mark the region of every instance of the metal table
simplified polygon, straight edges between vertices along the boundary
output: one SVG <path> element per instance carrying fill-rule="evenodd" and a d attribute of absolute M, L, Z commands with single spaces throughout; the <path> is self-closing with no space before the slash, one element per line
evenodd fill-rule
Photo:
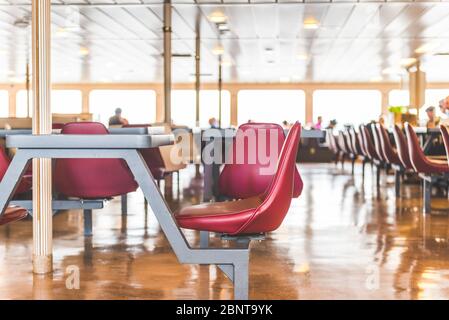
<path fill-rule="evenodd" d="M 141 149 L 155 147 L 172 142 L 172 136 L 130 135 L 122 136 L 118 135 L 49 135 L 45 136 L 25 135 L 13 135 L 6 138 L 7 147 L 16 148 L 17 152 L 0 184 L 0 204 L 1 214 L 3 214 L 16 189 L 29 161 L 34 158 L 69 159 L 96 158 L 109 159 L 116 158 L 125 160 L 149 204 L 180 263 L 187 264 L 216 264 L 234 284 L 235 299 L 248 299 L 248 281 L 249 243 L 237 248 L 210 248 L 204 249 L 191 247 L 178 226 L 176 220 L 164 199 L 151 173 L 139 151 Z"/>

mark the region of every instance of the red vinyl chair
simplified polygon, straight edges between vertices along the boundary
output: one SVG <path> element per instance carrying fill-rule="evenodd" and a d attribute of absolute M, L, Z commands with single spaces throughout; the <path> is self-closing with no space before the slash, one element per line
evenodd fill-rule
<path fill-rule="evenodd" d="M 108 199 L 116 196 L 120 196 L 137 190 L 138 185 L 124 160 L 118 159 L 57 159 L 55 165 L 54 183 L 57 191 L 61 194 L 67 197 L 74 197 L 82 199 Z M 104 124 L 93 122 L 78 122 L 65 124 L 60 134 L 93 134 L 100 135 L 109 133 Z M 90 229 L 91 225 L 91 210 L 84 210 L 85 222 L 85 234 L 90 235 L 92 231 Z"/>
<path fill-rule="evenodd" d="M 410 159 L 408 147 L 406 138 L 403 132 L 399 126 L 395 125 L 394 128 L 393 133 L 396 146 L 397 150 L 398 157 L 402 165 L 405 169 L 406 170 L 414 170 Z"/>
<path fill-rule="evenodd" d="M 274 231 L 280 226 L 288 211 L 293 197 L 293 193 L 295 177 L 296 157 L 298 150 L 301 128 L 300 124 L 297 122 L 291 129 L 286 139 L 279 158 L 277 169 L 268 189 L 263 194 L 246 199 L 226 202 L 207 203 L 184 208 L 178 211 L 175 215 L 179 225 L 182 228 L 211 232 L 215 232 L 235 236 L 253 234 L 259 234 Z"/>
<path fill-rule="evenodd" d="M 405 128 L 410 159 L 412 166 L 423 180 L 424 188 L 423 196 L 424 198 L 424 213 L 431 213 L 431 193 L 432 185 L 438 183 L 441 179 L 446 180 L 449 173 L 449 168 L 447 160 L 434 160 L 426 156 L 421 148 L 418 137 L 409 123 L 405 123 Z"/>
<path fill-rule="evenodd" d="M 359 132 L 358 134 L 353 126 L 349 130 L 349 134 L 351 138 L 353 149 L 357 154 L 358 157 L 362 159 L 362 177 L 364 178 L 365 171 L 365 167 L 366 163 L 370 161 L 370 160 L 364 148 L 362 135 Z"/>
<path fill-rule="evenodd" d="M 19 207 L 8 207 L 5 212 L 1 215 L 0 216 L 0 226 L 1 226 L 14 222 L 24 219 L 28 214 L 27 210 L 24 209 Z"/>
<path fill-rule="evenodd" d="M 354 142 L 349 128 L 346 128 L 342 133 L 348 155 L 351 160 L 351 172 L 352 176 L 354 174 L 355 164 L 359 156 L 359 151 L 356 146 L 355 142 Z"/>
<path fill-rule="evenodd" d="M 397 151 L 393 147 L 390 141 L 390 138 L 388 133 L 382 124 L 377 124 L 376 127 L 378 132 L 381 148 L 384 158 L 394 171 L 395 173 L 395 193 L 396 197 L 400 197 L 400 187 L 402 178 L 404 174 L 405 170 L 400 159 Z"/>
<path fill-rule="evenodd" d="M 332 129 L 327 129 L 326 132 L 326 139 L 328 143 L 329 147 L 330 150 L 334 153 L 335 159 L 335 164 L 337 165 L 340 159 L 342 151 L 339 148 L 336 137 L 335 137 Z"/>
<path fill-rule="evenodd" d="M 31 190 L 32 186 L 32 176 L 29 169 L 27 171 L 22 178 L 16 190 L 15 195 L 19 195 L 27 192 Z M 0 147 L 0 181 L 1 181 L 6 173 L 7 170 L 11 161 L 7 154 L 6 153 L 3 147 Z"/>
<path fill-rule="evenodd" d="M 231 161 L 227 161 L 219 177 L 218 184 L 220 195 L 234 199 L 245 199 L 260 195 L 265 192 L 270 185 L 275 173 L 261 174 L 261 170 L 268 169 L 270 165 L 261 163 L 258 154 L 260 145 L 259 140 L 261 134 L 265 134 L 266 148 L 263 153 L 271 156 L 270 161 L 277 162 L 277 157 L 280 153 L 285 140 L 285 134 L 283 128 L 277 124 L 267 123 L 248 123 L 240 126 L 234 138 L 232 146 Z M 295 168 L 294 175 L 294 185 L 293 196 L 296 198 L 300 196 L 303 188 L 303 183 L 297 168 Z M 237 148 L 239 144 L 235 142 L 239 139 L 244 139 L 243 150 L 243 163 L 237 163 L 240 158 Z M 270 139 L 275 132 L 277 139 L 277 149 L 275 153 L 270 151 Z M 255 164 L 249 163 L 250 156 L 254 154 Z M 250 138 L 254 135 L 254 139 Z M 275 160 L 272 156 L 276 156 Z M 253 143 L 250 143 L 251 139 Z"/>
<path fill-rule="evenodd" d="M 361 125 L 360 128 L 361 135 L 363 139 L 364 148 L 366 153 L 371 161 L 371 163 L 375 165 L 376 167 L 376 185 L 378 189 L 380 186 L 380 173 L 383 166 L 383 161 L 380 157 L 373 143 L 375 137 L 373 135 L 373 131 L 368 129 L 368 127 L 364 125 Z"/>

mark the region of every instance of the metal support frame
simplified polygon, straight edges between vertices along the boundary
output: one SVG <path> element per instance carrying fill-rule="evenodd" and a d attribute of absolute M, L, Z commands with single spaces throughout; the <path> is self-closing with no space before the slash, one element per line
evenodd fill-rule
<path fill-rule="evenodd" d="M 432 186 L 434 185 L 443 179 L 444 180 L 448 180 L 449 178 L 449 174 L 434 175 L 424 174 L 419 174 L 419 176 L 423 181 L 423 213 L 426 214 L 430 214 L 432 213 L 431 204 L 431 200 Z"/>
<path fill-rule="evenodd" d="M 396 165 L 392 165 L 395 175 L 395 194 L 396 198 L 400 198 L 401 194 L 401 185 L 405 171 L 405 168 L 402 166 Z"/>
<path fill-rule="evenodd" d="M 84 221 L 84 235 L 87 236 L 92 236 L 93 234 L 93 230 L 92 232 L 93 227 L 92 214 L 93 211 L 90 209 L 85 209 L 84 211 L 83 209 Z"/>
<path fill-rule="evenodd" d="M 55 212 L 59 210 L 82 209 L 91 209 L 89 210 L 98 209 L 102 209 L 104 206 L 104 200 L 101 199 L 97 200 L 52 200 L 52 208 Z M 27 210 L 32 217 L 32 211 L 33 209 L 32 204 L 32 200 L 13 200 L 9 203 L 12 205 L 21 207 Z"/>
<path fill-rule="evenodd" d="M 128 209 L 128 198 L 127 194 L 123 194 L 125 195 L 121 195 L 121 211 L 122 215 L 127 215 Z"/>
<path fill-rule="evenodd" d="M 163 11 L 163 39 L 164 53 L 163 57 L 164 65 L 164 119 L 165 123 L 171 124 L 171 96 L 172 78 L 171 74 L 172 68 L 172 42 L 171 44 L 172 36 L 172 11 L 171 0 L 164 0 Z"/>
<path fill-rule="evenodd" d="M 65 139 L 71 136 L 61 136 L 56 144 L 52 136 L 28 136 L 29 144 L 26 149 L 18 143 L 15 145 L 7 140 L 8 147 L 17 147 L 17 152 L 1 182 L 0 205 L 1 214 L 4 213 L 16 189 L 28 163 L 32 158 L 67 159 L 98 158 L 103 159 L 121 159 L 125 160 L 139 186 L 143 192 L 160 225 L 180 263 L 185 264 L 208 264 L 215 265 L 222 270 L 234 285 L 234 298 L 239 300 L 248 299 L 249 253 L 249 244 L 236 248 L 192 248 L 177 224 L 176 220 L 164 199 L 151 173 L 138 149 L 147 148 L 147 142 L 139 146 L 134 139 L 134 147 L 127 147 L 120 143 L 114 148 L 111 141 L 104 143 L 105 136 L 89 135 L 90 145 L 85 138 L 80 137 L 78 142 L 72 138 L 70 146 Z M 134 136 L 130 135 L 128 143 L 132 145 Z M 41 147 L 34 147 L 30 145 L 38 145 Z"/>

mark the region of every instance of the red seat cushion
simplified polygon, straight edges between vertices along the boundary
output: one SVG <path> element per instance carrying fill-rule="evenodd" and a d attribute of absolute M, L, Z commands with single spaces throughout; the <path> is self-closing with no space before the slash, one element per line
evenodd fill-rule
<path fill-rule="evenodd" d="M 213 232 L 217 232 L 231 234 L 240 228 L 251 216 L 264 200 L 259 197 L 253 197 L 237 201 L 206 203 L 190 207 L 184 208 L 178 211 L 176 215 L 179 223 L 183 228 L 198 230 L 207 230 Z M 224 223 L 224 219 L 227 221 Z"/>
<path fill-rule="evenodd" d="M 104 198 L 108 198 L 129 193 L 135 191 L 138 185 L 124 160 L 118 159 L 57 159 L 55 166 L 55 171 L 54 180 L 56 188 L 59 192 L 69 197 L 75 197 L 87 199 Z M 61 131 L 62 134 L 110 134 L 103 124 L 92 122 L 78 122 L 66 124 Z"/>
<path fill-rule="evenodd" d="M 275 174 L 266 191 L 263 195 L 235 201 L 202 204 L 182 209 L 175 214 L 177 220 L 180 227 L 191 229 L 224 233 L 232 235 L 270 232 L 278 228 L 282 222 L 290 206 L 291 200 L 293 196 L 294 174 L 301 127 L 297 122 L 291 129 L 282 149 L 277 168 Z"/>
<path fill-rule="evenodd" d="M 269 168 L 269 164 L 263 163 L 263 160 L 258 155 L 263 142 L 259 140 L 264 138 L 266 142 L 265 146 L 265 150 L 261 150 L 262 157 L 269 156 L 270 162 L 276 164 L 285 139 L 284 131 L 281 126 L 271 123 L 248 123 L 240 126 L 233 141 L 232 152 L 219 177 L 219 186 L 220 194 L 236 199 L 245 199 L 263 194 L 269 186 L 274 176 L 274 170 L 263 172 Z M 298 171 L 295 168 L 295 176 L 294 197 L 299 197 L 302 192 L 303 187 L 303 183 Z M 277 134 L 277 139 L 276 150 L 271 150 L 270 139 L 273 134 Z M 237 143 L 238 139 L 242 139 L 243 143 Z M 237 154 L 242 151 L 242 155 Z"/>
<path fill-rule="evenodd" d="M 16 195 L 20 194 L 25 193 L 31 190 L 32 186 L 32 178 L 31 174 L 27 173 L 22 177 L 20 181 L 15 193 Z M 0 149 L 0 181 L 3 179 L 4 175 L 5 175 L 10 163 L 10 160 L 2 146 Z"/>
<path fill-rule="evenodd" d="M 28 213 L 25 209 L 18 207 L 8 207 L 5 212 L 4 214 L 0 215 L 0 225 L 3 225 L 18 221 L 25 218 L 28 214 Z"/>
<path fill-rule="evenodd" d="M 422 150 L 417 136 L 412 127 L 409 123 L 405 123 L 405 127 L 408 147 L 409 151 L 409 155 L 412 165 L 416 172 L 421 173 L 428 174 L 432 174 L 449 173 L 449 167 L 447 161 L 440 162 L 431 160 L 426 156 Z"/>

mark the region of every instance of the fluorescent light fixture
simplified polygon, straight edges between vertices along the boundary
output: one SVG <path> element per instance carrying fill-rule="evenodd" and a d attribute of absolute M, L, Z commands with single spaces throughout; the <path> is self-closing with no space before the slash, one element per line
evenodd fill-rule
<path fill-rule="evenodd" d="M 213 11 L 208 17 L 209 20 L 214 23 L 221 24 L 226 22 L 228 18 L 227 17 L 223 12 L 219 11 Z"/>
<path fill-rule="evenodd" d="M 212 49 L 212 53 L 215 55 L 223 55 L 225 51 L 223 46 L 219 44 L 217 45 Z"/>
<path fill-rule="evenodd" d="M 397 68 L 389 67 L 387 68 L 386 68 L 382 70 L 382 74 L 387 75 L 397 75 L 401 73 L 399 69 Z"/>
<path fill-rule="evenodd" d="M 439 47 L 440 43 L 436 42 L 432 42 L 430 43 L 424 44 L 419 47 L 416 50 L 415 48 L 415 53 L 419 54 L 423 54 L 428 53 L 434 50 L 438 47 Z"/>
<path fill-rule="evenodd" d="M 308 55 L 303 53 L 298 53 L 300 54 L 296 54 L 298 55 L 296 56 L 298 60 L 303 60 L 303 61 L 308 59 L 309 57 Z"/>
<path fill-rule="evenodd" d="M 319 23 L 315 18 L 311 17 L 304 20 L 303 25 L 304 29 L 313 30 L 318 29 L 319 27 Z"/>
<path fill-rule="evenodd" d="M 401 66 L 409 66 L 415 64 L 418 60 L 416 58 L 410 57 L 411 58 L 407 58 L 401 59 L 400 64 L 401 62 Z"/>
<path fill-rule="evenodd" d="M 229 59 L 224 59 L 221 63 L 222 66 L 225 67 L 229 67 L 233 65 L 232 61 Z"/>
<path fill-rule="evenodd" d="M 370 82 L 380 82 L 384 79 L 383 78 L 382 76 L 374 76 L 376 77 L 372 77 L 370 80 Z"/>
<path fill-rule="evenodd" d="M 86 56 L 89 55 L 89 49 L 85 47 L 81 47 L 79 51 L 79 52 L 82 56 Z"/>
<path fill-rule="evenodd" d="M 221 31 L 229 31 L 229 28 L 227 24 L 225 23 L 220 23 L 222 24 L 218 24 L 218 29 Z"/>

